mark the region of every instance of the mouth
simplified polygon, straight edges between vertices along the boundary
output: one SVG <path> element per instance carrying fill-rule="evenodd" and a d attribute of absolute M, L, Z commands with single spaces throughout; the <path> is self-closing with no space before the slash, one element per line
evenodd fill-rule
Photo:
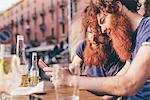
<path fill-rule="evenodd" d="M 96 42 L 97 45 L 104 44 L 104 42 L 102 42 L 98 41 L 100 42 Z"/>
<path fill-rule="evenodd" d="M 109 28 L 107 28 L 101 33 L 106 34 L 109 36 L 109 35 L 111 31 L 111 29 Z"/>
<path fill-rule="evenodd" d="M 99 41 L 99 42 L 90 43 L 93 45 L 91 46 L 97 46 L 105 44 L 104 43 Z"/>

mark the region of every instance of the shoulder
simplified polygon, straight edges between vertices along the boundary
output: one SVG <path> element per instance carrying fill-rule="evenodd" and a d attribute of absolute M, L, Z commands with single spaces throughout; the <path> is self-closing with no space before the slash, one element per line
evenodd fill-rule
<path fill-rule="evenodd" d="M 145 29 L 148 30 L 149 29 L 150 31 L 150 17 L 146 17 L 142 19 L 138 28 L 139 31 L 145 31 Z"/>
<path fill-rule="evenodd" d="M 147 18 L 143 18 L 138 28 L 137 33 L 137 39 L 140 43 L 140 40 L 142 42 L 146 42 L 150 41 L 150 17 L 145 17 Z"/>
<path fill-rule="evenodd" d="M 144 30 L 149 28 L 150 26 L 150 17 L 146 17 L 142 19 L 139 25 L 138 30 L 139 31 L 144 31 Z"/>
<path fill-rule="evenodd" d="M 81 41 L 77 47 L 77 49 L 81 49 L 84 50 L 86 46 L 86 40 L 82 40 L 84 41 Z"/>
<path fill-rule="evenodd" d="M 148 17 L 144 17 L 141 22 L 141 23 L 145 24 L 149 22 L 150 22 L 150 16 Z"/>
<path fill-rule="evenodd" d="M 82 40 L 84 41 L 81 41 L 79 45 L 77 46 L 76 53 L 81 59 L 83 56 L 84 49 L 86 48 L 86 40 Z"/>
<path fill-rule="evenodd" d="M 139 25 L 138 29 L 142 29 L 146 28 L 147 25 L 150 25 L 150 17 L 144 17 L 141 21 Z"/>

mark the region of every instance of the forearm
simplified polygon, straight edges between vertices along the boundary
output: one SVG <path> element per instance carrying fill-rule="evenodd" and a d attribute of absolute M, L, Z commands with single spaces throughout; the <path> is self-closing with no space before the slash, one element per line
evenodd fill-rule
<path fill-rule="evenodd" d="M 104 93 L 112 95 L 120 96 L 129 95 L 128 93 L 130 93 L 130 91 L 128 91 L 131 85 L 128 85 L 127 83 L 130 81 L 127 81 L 127 79 L 117 76 L 119 77 L 103 77 L 105 78 L 101 77 L 102 78 L 97 77 L 93 78 L 94 77 L 80 77 L 79 80 L 79 88 L 82 89 L 88 90 L 95 91 L 102 93 Z M 126 84 L 126 87 L 125 85 Z"/>

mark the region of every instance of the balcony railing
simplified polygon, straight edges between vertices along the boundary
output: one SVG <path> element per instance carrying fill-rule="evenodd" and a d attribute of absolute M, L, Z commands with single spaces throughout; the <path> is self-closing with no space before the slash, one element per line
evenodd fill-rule
<path fill-rule="evenodd" d="M 54 5 L 51 5 L 49 8 L 49 12 L 52 13 L 56 10 L 55 9 Z"/>
<path fill-rule="evenodd" d="M 30 22 L 30 17 L 27 17 L 26 21 L 28 25 Z"/>
<path fill-rule="evenodd" d="M 61 17 L 63 16 L 59 17 L 58 21 L 59 21 L 60 24 L 64 24 L 65 22 L 65 17 Z"/>
<path fill-rule="evenodd" d="M 45 32 L 46 28 L 45 23 L 42 23 L 39 25 L 41 32 Z"/>
<path fill-rule="evenodd" d="M 22 14 L 20 17 L 20 24 L 23 25 L 24 23 L 24 18 Z"/>
<path fill-rule="evenodd" d="M 15 22 L 15 27 L 18 28 L 18 22 Z"/>
<path fill-rule="evenodd" d="M 66 2 L 63 0 L 61 0 L 60 3 L 59 7 L 60 5 L 60 9 L 61 8 L 66 6 Z"/>
<path fill-rule="evenodd" d="M 37 19 L 37 15 L 35 11 L 32 15 L 32 19 L 35 20 Z"/>
<path fill-rule="evenodd" d="M 44 16 L 45 14 L 45 10 L 43 8 L 40 12 L 40 16 Z"/>

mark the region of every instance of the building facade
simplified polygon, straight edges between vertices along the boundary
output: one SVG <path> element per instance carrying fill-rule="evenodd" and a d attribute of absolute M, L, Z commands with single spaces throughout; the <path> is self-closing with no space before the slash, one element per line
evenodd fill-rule
<path fill-rule="evenodd" d="M 16 37 L 19 33 L 20 34 L 24 35 L 25 39 L 25 43 L 31 48 L 33 48 L 27 51 L 32 51 L 38 49 L 40 48 L 35 48 L 33 47 L 39 47 L 44 42 L 48 43 L 47 44 L 47 45 L 52 44 L 56 45 L 63 41 L 66 41 L 69 37 L 69 41 L 70 53 L 75 51 L 76 47 L 80 41 L 80 40 L 84 39 L 83 33 L 81 27 L 82 27 L 81 22 L 81 16 L 83 11 L 89 2 L 91 0 L 21 0 L 21 1 L 17 3 L 10 8 L 8 9 L 4 12 L 0 14 L 0 20 L 1 24 L 0 25 L 0 29 L 10 28 L 9 29 L 13 34 L 12 47 L 16 48 Z"/>
<path fill-rule="evenodd" d="M 8 9 L 0 15 L 0 20 L 1 24 L 0 25 L 0 29 L 9 28 L 12 32 L 14 37 L 13 38 L 13 43 L 15 46 L 16 40 L 16 36 L 17 34 L 21 34 L 24 35 L 25 39 L 25 43 L 30 44 L 32 45 L 30 46 L 37 46 L 41 44 L 39 43 L 45 42 L 45 41 L 50 43 L 50 44 L 54 42 L 55 43 L 60 43 L 58 42 L 63 41 L 67 38 L 68 34 L 68 1 L 66 0 L 22 0 Z"/>

